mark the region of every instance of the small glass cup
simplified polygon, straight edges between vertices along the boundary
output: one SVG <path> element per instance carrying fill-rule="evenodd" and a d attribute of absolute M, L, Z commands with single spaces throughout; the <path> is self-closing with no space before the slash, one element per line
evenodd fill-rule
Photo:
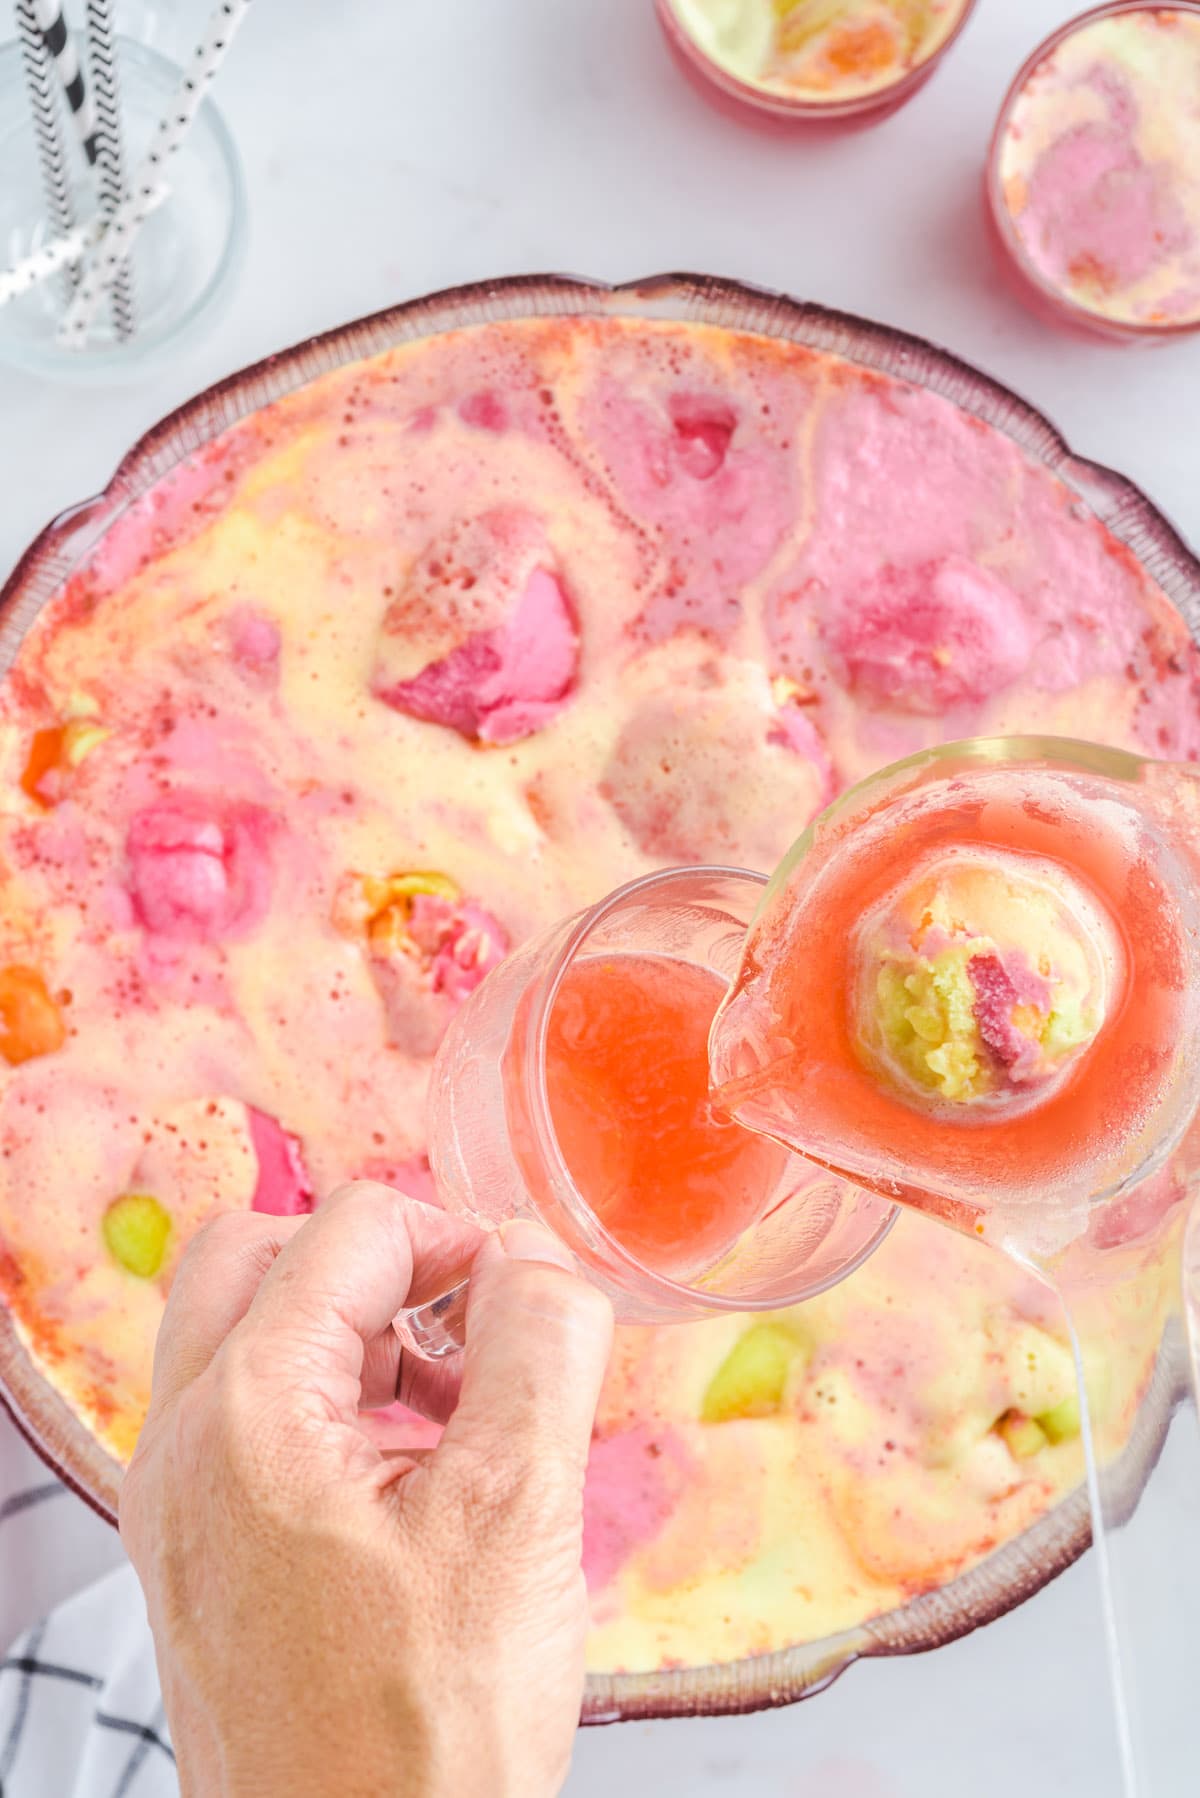
<path fill-rule="evenodd" d="M 81 383 L 115 381 L 134 375 L 211 317 L 229 291 L 244 250 L 246 205 L 240 158 L 222 115 L 206 97 L 180 149 L 162 168 L 169 195 L 138 231 L 130 252 L 138 329 L 126 342 L 118 340 L 106 304 L 97 316 L 84 349 L 73 350 L 56 341 L 70 292 L 61 275 L 47 280 L 0 309 L 0 359 L 22 369 Z M 44 247 L 55 235 L 44 215 L 44 201 L 19 45 L 0 46 L 0 265 L 8 266 Z M 128 167 L 135 168 L 157 124 L 170 105 L 184 71 L 147 45 L 123 37 L 118 40 L 122 109 Z M 73 186 L 77 217 L 83 223 L 95 209 L 94 178 L 87 175 L 72 134 L 69 148 L 77 178 Z"/>
<path fill-rule="evenodd" d="M 585 1273 L 610 1296 L 620 1322 L 649 1324 L 684 1321 L 712 1312 L 778 1310 L 810 1298 L 846 1276 L 877 1248 L 897 1217 L 896 1207 L 796 1157 L 789 1157 L 766 1214 L 744 1231 L 715 1264 L 685 1283 L 647 1267 L 610 1234 L 578 1190 L 560 1152 L 550 1113 L 546 1081 L 546 1049 L 550 1016 L 565 973 L 579 957 L 600 953 L 669 956 L 712 971 L 728 984 L 738 964 L 745 933 L 766 885 L 766 876 L 721 867 L 694 867 L 654 873 L 619 889 L 600 903 L 537 936 L 496 968 L 452 1021 L 433 1068 L 428 1113 L 430 1161 L 444 1206 L 487 1230 L 518 1216 L 539 1218 L 571 1248 Z M 467 1287 L 466 1270 L 449 1291 L 400 1314 L 395 1325 L 406 1348 L 434 1360 L 462 1347 Z"/>
<path fill-rule="evenodd" d="M 1108 0 L 1061 25 L 1033 51 L 1015 75 L 1002 103 L 989 146 L 984 179 L 984 203 L 989 231 L 999 260 L 1014 292 L 1038 317 L 1086 336 L 1125 344 L 1170 342 L 1200 330 L 1200 316 L 1161 322 L 1122 319 L 1085 305 L 1041 273 L 1028 255 L 1005 196 L 1001 166 L 1010 117 L 1023 92 L 1042 65 L 1065 42 L 1101 20 L 1125 14 L 1181 14 L 1200 18 L 1198 0 L 1172 0 L 1157 6 L 1153 0 Z"/>
<path fill-rule="evenodd" d="M 672 0 L 655 0 L 656 14 L 670 49 L 687 78 L 711 101 L 739 117 L 766 125 L 862 124 L 878 122 L 899 108 L 925 84 L 965 28 L 978 0 L 965 0 L 948 34 L 922 61 L 879 88 L 854 94 L 823 98 L 789 94 L 739 77 L 711 57 L 684 24 Z"/>

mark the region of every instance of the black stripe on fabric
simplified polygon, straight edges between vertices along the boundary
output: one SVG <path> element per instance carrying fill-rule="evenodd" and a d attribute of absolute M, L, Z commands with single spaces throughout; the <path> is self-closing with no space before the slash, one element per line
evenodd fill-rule
<path fill-rule="evenodd" d="M 152 1745 L 157 1745 L 170 1754 L 173 1762 L 174 1756 L 152 1727 L 138 1725 L 139 1736 L 111 1794 L 111 1798 L 125 1798 Z M 163 1713 L 161 1704 L 155 1714 L 156 1721 L 162 1721 Z"/>
<path fill-rule="evenodd" d="M 64 16 L 61 10 L 50 26 L 45 29 L 43 34 L 47 47 L 55 58 L 61 55 L 67 43 L 67 29 Z"/>
<path fill-rule="evenodd" d="M 43 1661 L 31 1655 L 9 1657 L 0 1663 L 0 1673 L 15 1671 L 21 1673 L 25 1678 L 46 1677 L 83 1685 L 93 1690 L 100 1690 L 104 1684 L 103 1678 L 80 1669 Z"/>
<path fill-rule="evenodd" d="M 86 92 L 82 75 L 78 72 L 71 81 L 66 84 L 65 90 L 72 112 L 79 112 L 84 104 Z"/>
<path fill-rule="evenodd" d="M 3 1749 L 0 1753 L 0 1783 L 11 1774 L 27 1718 L 32 1690 L 33 1673 L 26 1667 L 21 1669 L 22 1677 L 15 1708 Z M 27 1639 L 29 1654 L 25 1659 L 34 1660 L 45 1634 L 46 1626 L 43 1622 L 31 1631 Z"/>
<path fill-rule="evenodd" d="M 94 1713 L 94 1720 L 97 1725 L 104 1728 L 133 1735 L 158 1748 L 174 1763 L 175 1757 L 172 1747 L 153 1727 L 140 1723 L 133 1719 L 115 1716 L 98 1710 Z"/>
<path fill-rule="evenodd" d="M 62 1493 L 66 1490 L 57 1480 L 13 1494 L 0 1504 L 0 1523 Z"/>

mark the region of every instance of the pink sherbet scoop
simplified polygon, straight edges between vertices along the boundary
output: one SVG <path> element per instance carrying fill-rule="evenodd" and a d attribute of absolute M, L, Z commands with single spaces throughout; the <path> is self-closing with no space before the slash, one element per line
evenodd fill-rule
<path fill-rule="evenodd" d="M 567 701 L 576 673 L 580 648 L 577 620 L 552 563 L 552 553 L 539 522 L 520 512 L 498 511 L 469 522 L 420 558 L 408 585 L 385 616 L 372 682 L 372 691 L 387 704 L 414 717 L 443 725 L 480 742 L 503 744 L 528 736 L 552 719 Z M 445 653 L 435 654 L 414 674 L 397 677 L 396 663 L 411 642 L 427 637 L 433 649 L 449 628 L 455 639 Z"/>
<path fill-rule="evenodd" d="M 1019 596 L 991 573 L 962 557 L 949 558 L 917 567 L 885 566 L 867 591 L 856 595 L 830 627 L 829 643 L 851 689 L 910 712 L 933 715 L 959 704 L 982 701 L 1012 683 L 1026 669 L 1034 649 L 1034 633 Z"/>
<path fill-rule="evenodd" d="M 147 931 L 182 941 L 211 942 L 247 929 L 265 914 L 269 900 L 268 820 L 256 808 L 244 807 L 220 816 L 205 800 L 185 798 L 163 802 L 134 816 L 126 839 L 134 913 Z"/>

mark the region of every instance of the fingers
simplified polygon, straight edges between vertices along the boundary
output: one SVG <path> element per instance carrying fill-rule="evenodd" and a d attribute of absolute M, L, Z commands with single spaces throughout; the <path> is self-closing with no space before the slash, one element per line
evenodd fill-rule
<path fill-rule="evenodd" d="M 261 1284 L 246 1319 L 246 1330 L 263 1343 L 287 1344 L 288 1352 L 310 1368 L 353 1383 L 354 1403 L 381 1404 L 396 1396 L 400 1367 L 400 1346 L 391 1322 L 410 1296 L 433 1296 L 450 1273 L 473 1255 L 481 1239 L 475 1227 L 378 1183 L 360 1182 L 342 1189 L 325 1202 L 279 1255 Z M 418 1408 L 425 1392 L 444 1409 L 453 1401 L 453 1389 L 442 1380 L 414 1378 L 406 1382 L 406 1400 Z"/>
<path fill-rule="evenodd" d="M 247 1313 L 262 1280 L 283 1247 L 306 1220 L 268 1216 L 244 1211 L 224 1214 L 202 1229 L 188 1246 L 175 1275 L 155 1348 L 153 1394 L 155 1405 L 167 1404 L 206 1368 L 223 1341 Z"/>
<path fill-rule="evenodd" d="M 410 1294 L 418 1299 L 435 1295 L 475 1252 L 481 1237 L 473 1227 L 378 1184 L 360 1183 L 336 1193 L 312 1218 L 285 1218 L 242 1212 L 226 1214 L 204 1228 L 188 1247 L 174 1279 L 155 1352 L 154 1403 L 166 1405 L 205 1369 L 229 1334 L 253 1309 L 255 1329 L 303 1331 L 307 1323 L 318 1350 L 329 1349 L 362 1383 L 362 1404 L 382 1406 L 397 1396 L 424 1415 L 443 1422 L 458 1401 L 458 1364 L 401 1363 L 400 1346 L 390 1322 Z M 292 1239 L 302 1234 L 304 1239 L 259 1299 L 259 1291 Z"/>
<path fill-rule="evenodd" d="M 449 1460 L 462 1449 L 493 1464 L 517 1461 L 537 1467 L 548 1483 L 558 1477 L 572 1493 L 580 1490 L 598 1399 L 611 1348 L 613 1319 L 607 1299 L 578 1275 L 566 1249 L 539 1225 L 519 1220 L 486 1239 L 476 1258 L 471 1281 L 465 1349 L 461 1358 L 461 1397 L 433 1460 Z"/>

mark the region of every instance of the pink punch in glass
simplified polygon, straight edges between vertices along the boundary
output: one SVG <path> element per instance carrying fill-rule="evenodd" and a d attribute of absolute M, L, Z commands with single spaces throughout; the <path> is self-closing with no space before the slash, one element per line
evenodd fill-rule
<path fill-rule="evenodd" d="M 911 57 L 898 57 L 894 67 L 879 66 L 879 37 L 885 34 L 878 20 L 863 19 L 856 28 L 853 6 L 823 11 L 806 35 L 818 39 L 840 28 L 846 40 L 830 62 L 822 91 L 739 71 L 708 50 L 690 27 L 678 0 L 655 0 L 656 14 L 668 46 L 686 76 L 712 104 L 744 122 L 783 131 L 817 125 L 854 126 L 878 123 L 907 102 L 929 79 L 966 26 L 978 0 L 936 0 L 930 40 Z M 905 8 L 899 5 L 874 9 L 887 14 L 898 37 L 903 37 L 902 20 Z M 763 9 L 767 18 L 774 9 L 777 28 L 788 29 L 784 7 Z M 802 23 L 802 8 L 792 7 L 796 23 Z M 941 13 L 944 22 L 938 28 L 936 15 Z"/>
<path fill-rule="evenodd" d="M 711 977 L 718 997 L 736 971 L 746 931 L 767 883 L 761 874 L 702 866 L 648 875 L 533 939 L 494 970 L 453 1021 L 434 1064 L 429 1103 L 430 1157 L 440 1197 L 446 1207 L 488 1230 L 518 1216 L 540 1218 L 571 1248 L 587 1275 L 608 1294 L 622 1323 L 668 1323 L 715 1312 L 778 1309 L 808 1299 L 846 1275 L 882 1241 L 897 1215 L 890 1204 L 789 1154 L 771 1155 L 769 1176 L 751 1221 L 741 1217 L 719 1244 L 711 1239 L 703 1264 L 665 1272 L 616 1237 L 584 1197 L 569 1170 L 555 1129 L 547 1083 L 547 1044 L 562 983 L 590 959 L 626 958 L 685 966 L 690 978 Z M 462 1344 L 467 1284 L 465 1274 L 453 1288 L 396 1319 L 405 1345 L 428 1359 L 454 1352 Z"/>
<path fill-rule="evenodd" d="M 987 155 L 984 195 L 988 227 L 1003 270 L 1016 294 L 1040 317 L 1081 334 L 1126 343 L 1166 343 L 1200 330 L 1200 183 L 1200 131 L 1194 97 L 1200 77 L 1200 3 L 1182 0 L 1160 5 L 1141 0 L 1107 0 L 1061 25 L 1027 58 L 1008 88 Z"/>

